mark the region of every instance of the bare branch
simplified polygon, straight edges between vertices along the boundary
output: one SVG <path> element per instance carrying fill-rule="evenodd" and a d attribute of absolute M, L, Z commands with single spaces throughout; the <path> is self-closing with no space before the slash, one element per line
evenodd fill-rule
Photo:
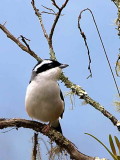
<path fill-rule="evenodd" d="M 118 4 L 119 0 L 118 1 L 116 0 L 112 0 L 113 2 L 116 6 L 118 9 Z"/>
<path fill-rule="evenodd" d="M 116 88 L 119 96 L 120 98 L 120 93 L 118 85 L 113 71 L 109 58 L 106 50 L 104 44 L 99 30 L 93 13 L 89 8 L 85 8 L 87 9 L 82 10 L 79 15 L 78 20 L 78 25 L 80 29 L 79 22 L 80 18 L 81 20 L 81 14 L 85 11 L 89 11 L 91 15 L 96 28 L 100 41 L 105 55 L 107 62 L 108 63 L 111 74 Z M 86 41 L 86 39 L 83 40 Z"/>
<path fill-rule="evenodd" d="M 55 0 L 51 0 L 53 5 L 59 10 L 60 9 L 58 5 L 56 4 Z"/>
<path fill-rule="evenodd" d="M 40 24 L 43 31 L 44 35 L 48 42 L 49 40 L 48 35 L 46 31 L 42 20 L 42 16 L 38 9 L 36 8 L 34 0 L 32 0 L 31 3 L 33 8 L 35 12 L 35 13 L 39 19 Z"/>
<path fill-rule="evenodd" d="M 41 61 L 42 59 L 41 58 L 36 55 L 38 54 L 36 54 L 31 50 L 29 50 L 29 48 L 23 45 L 19 40 L 20 39 L 18 39 L 9 32 L 4 25 L 0 24 L 0 28 L 6 35 L 6 36 L 16 43 L 22 50 L 28 53 L 36 59 L 37 61 Z"/>
<path fill-rule="evenodd" d="M 58 7 L 56 3 L 55 0 L 50 0 L 54 3 L 52 4 L 57 8 L 58 8 L 58 13 L 57 13 L 55 18 L 54 21 L 54 22 L 51 29 L 49 36 L 49 42 L 50 48 L 54 48 L 52 46 L 52 39 L 55 28 L 60 16 L 62 11 L 66 6 L 69 0 L 66 0 L 64 4 L 63 4 L 61 8 Z"/>
<path fill-rule="evenodd" d="M 46 12 L 48 11 L 42 11 L 41 13 L 49 14 L 54 15 L 56 15 L 56 13 Z"/>
<path fill-rule="evenodd" d="M 86 78 L 89 79 L 87 78 L 92 77 L 91 64 L 91 60 L 89 48 L 87 43 L 87 39 L 84 33 L 81 28 L 80 23 L 81 15 L 83 11 L 81 11 L 79 16 L 78 19 L 78 28 L 80 32 L 80 33 L 82 36 L 84 40 L 84 42 L 88 52 L 88 56 L 89 60 L 88 69 L 90 71 L 90 75 Z"/>
<path fill-rule="evenodd" d="M 120 121 L 117 119 L 110 113 L 106 110 L 105 109 L 104 107 L 90 97 L 89 97 L 85 91 L 86 90 L 83 90 L 80 86 L 73 83 L 67 78 L 69 77 L 66 77 L 62 72 L 60 79 L 63 83 L 64 81 L 64 83 L 66 87 L 71 89 L 73 93 L 74 93 L 78 96 L 79 96 L 80 99 L 84 99 L 86 103 L 87 103 L 91 105 L 96 109 L 100 111 L 103 115 L 109 119 L 110 119 L 113 124 L 114 125 L 116 126 L 119 131 L 120 131 Z"/>
<path fill-rule="evenodd" d="M 67 4 L 69 0 L 66 0 L 64 4 L 62 5 L 61 10 L 66 7 Z"/>
<path fill-rule="evenodd" d="M 26 41 L 26 40 L 29 41 L 31 41 L 24 37 L 25 36 L 20 35 L 21 39 L 25 44 L 27 47 L 29 51 L 31 51 L 30 47 Z"/>
<path fill-rule="evenodd" d="M 37 160 L 37 155 L 38 141 L 38 133 L 34 133 L 33 142 L 34 146 L 33 147 L 32 156 L 32 160 Z"/>
<path fill-rule="evenodd" d="M 43 124 L 39 122 L 33 121 L 22 119 L 5 119 L 3 120 L 4 119 L 0 120 L 0 129 L 2 129 L 10 127 L 16 127 L 17 129 L 21 127 L 26 128 L 33 129 L 35 131 L 43 134 L 50 138 L 51 140 L 56 142 L 57 145 L 62 148 L 66 150 L 70 155 L 71 159 L 80 160 L 80 159 L 85 160 L 95 160 L 95 158 L 85 155 L 78 151 L 76 147 L 74 146 L 72 142 L 71 142 L 63 136 L 58 132 L 51 128 L 46 134 L 42 131 L 42 130 L 45 125 L 46 124 Z"/>
<path fill-rule="evenodd" d="M 53 48 L 52 43 L 52 39 L 55 28 L 59 18 L 62 11 L 63 10 L 59 10 L 59 11 L 56 15 L 55 20 L 54 18 L 54 22 L 51 29 L 49 36 L 49 44 L 50 48 Z"/>
<path fill-rule="evenodd" d="M 81 14 L 82 16 L 83 11 L 84 11 L 86 10 L 82 10 L 79 15 L 78 18 L 78 28 L 80 32 L 80 33 L 82 36 L 84 40 L 84 42 L 88 52 L 88 56 L 89 60 L 88 69 L 90 71 L 90 75 L 86 78 L 89 79 L 87 78 L 92 77 L 91 63 L 90 51 L 87 43 L 87 39 L 85 33 L 83 32 L 81 27 L 80 24 Z"/>
<path fill-rule="evenodd" d="M 63 8 L 65 8 L 69 0 L 65 0 L 65 2 L 60 9 L 60 7 L 58 7 L 58 6 L 55 1 L 56 0 L 51 0 L 53 4 L 58 10 L 59 11 L 55 14 L 55 18 L 52 26 L 51 29 L 49 36 L 48 35 L 44 26 L 41 13 L 39 11 L 36 7 L 35 5 L 35 1 L 33 0 L 32 1 L 31 3 L 33 8 L 35 12 L 35 13 L 39 19 L 39 21 L 41 25 L 44 35 L 47 40 L 49 46 L 51 59 L 56 59 L 54 49 L 53 51 L 52 39 L 55 28 L 59 18 L 61 15 L 61 11 L 62 13 Z M 54 15 L 54 11 L 51 9 L 47 7 L 42 6 L 45 8 L 49 10 L 53 11 L 52 15 L 53 13 Z M 43 11 L 42 13 L 46 13 L 50 14 L 52 13 L 47 12 Z"/>
<path fill-rule="evenodd" d="M 50 11 L 50 12 L 54 12 L 52 13 L 56 14 L 54 10 L 43 5 L 42 6 L 42 7 Z"/>

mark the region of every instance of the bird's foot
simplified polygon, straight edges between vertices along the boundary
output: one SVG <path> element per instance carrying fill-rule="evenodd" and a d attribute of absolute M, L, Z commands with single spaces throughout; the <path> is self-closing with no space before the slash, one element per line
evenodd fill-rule
<path fill-rule="evenodd" d="M 42 130 L 43 133 L 47 133 L 50 129 L 50 124 L 46 125 L 45 125 Z"/>

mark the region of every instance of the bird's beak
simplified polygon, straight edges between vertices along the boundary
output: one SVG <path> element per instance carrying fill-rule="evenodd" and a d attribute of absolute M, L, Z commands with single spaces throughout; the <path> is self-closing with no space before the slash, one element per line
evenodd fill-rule
<path fill-rule="evenodd" d="M 61 64 L 59 67 L 62 69 L 68 67 L 70 65 L 66 64 Z"/>

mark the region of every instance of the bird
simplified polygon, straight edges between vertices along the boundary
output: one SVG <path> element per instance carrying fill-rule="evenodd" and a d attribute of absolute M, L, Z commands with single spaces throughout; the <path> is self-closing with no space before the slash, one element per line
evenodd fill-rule
<path fill-rule="evenodd" d="M 25 99 L 25 106 L 27 114 L 33 119 L 44 122 L 48 122 L 48 124 L 44 130 L 43 128 L 44 133 L 48 131 L 50 127 L 54 128 L 54 129 L 62 134 L 62 131 L 61 126 L 59 120 L 60 116 L 62 119 L 64 113 L 65 105 L 64 98 L 61 90 L 59 86 L 58 81 L 62 72 L 62 69 L 67 67 L 69 65 L 67 64 L 63 64 L 55 60 L 45 59 L 41 61 L 40 61 L 34 66 L 29 84 L 27 87 Z"/>

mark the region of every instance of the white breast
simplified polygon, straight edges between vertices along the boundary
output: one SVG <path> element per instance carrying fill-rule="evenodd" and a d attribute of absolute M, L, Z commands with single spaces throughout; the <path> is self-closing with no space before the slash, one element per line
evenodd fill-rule
<path fill-rule="evenodd" d="M 56 81 L 50 80 L 48 80 L 42 79 L 38 81 L 40 82 L 33 80 L 28 86 L 26 94 L 25 102 L 26 110 L 29 116 L 38 120 L 45 122 L 50 122 L 54 121 L 60 117 L 60 116 L 63 112 L 64 108 L 64 104 L 60 97 L 60 90 L 58 85 Z"/>

